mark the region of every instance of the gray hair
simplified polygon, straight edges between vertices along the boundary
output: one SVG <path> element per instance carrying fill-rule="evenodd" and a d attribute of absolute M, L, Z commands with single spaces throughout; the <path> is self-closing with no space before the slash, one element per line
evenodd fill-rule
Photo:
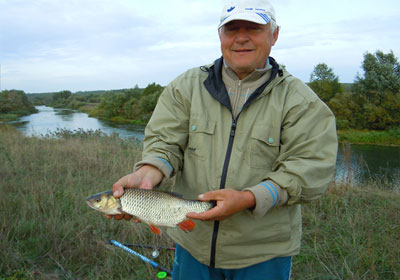
<path fill-rule="evenodd" d="M 274 33 L 278 27 L 278 26 L 275 20 L 273 19 L 272 19 L 269 21 L 270 25 L 270 29 L 272 33 L 273 35 Z"/>

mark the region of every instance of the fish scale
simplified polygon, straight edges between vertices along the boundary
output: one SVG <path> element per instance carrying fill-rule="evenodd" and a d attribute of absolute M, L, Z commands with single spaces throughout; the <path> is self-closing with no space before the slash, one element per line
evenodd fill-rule
<path fill-rule="evenodd" d="M 124 195 L 120 198 L 122 211 L 137 217 L 141 220 L 150 224 L 161 226 L 175 226 L 186 219 L 186 213 L 193 212 L 200 213 L 208 210 L 212 207 L 212 203 L 208 202 L 201 202 L 199 201 L 182 199 L 169 193 L 158 191 L 152 191 L 141 189 L 126 189 Z"/>

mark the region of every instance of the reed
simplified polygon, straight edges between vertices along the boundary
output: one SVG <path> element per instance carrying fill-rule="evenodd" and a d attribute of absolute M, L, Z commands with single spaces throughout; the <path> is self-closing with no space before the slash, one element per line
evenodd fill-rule
<path fill-rule="evenodd" d="M 132 166 L 140 157 L 140 143 L 120 139 L 117 135 L 107 136 L 99 132 L 63 131 L 42 137 L 25 137 L 10 127 L 0 125 L 0 279 L 154 279 L 158 271 L 122 250 L 108 244 L 108 239 L 114 239 L 122 243 L 141 244 L 172 247 L 172 242 L 164 235 L 158 237 L 153 235 L 145 225 L 122 221 L 107 220 L 100 213 L 92 211 L 84 202 L 88 195 L 109 189 L 115 181 L 132 170 Z M 303 207 L 303 246 L 301 254 L 294 258 L 293 279 L 400 279 L 400 247 L 399 243 L 400 229 L 400 193 L 393 191 L 385 190 L 372 184 L 359 188 L 345 184 L 332 184 L 324 197 Z M 173 251 L 160 249 L 160 255 L 155 261 L 166 267 L 172 268 Z M 133 249 L 150 258 L 152 249 L 138 247 Z"/>

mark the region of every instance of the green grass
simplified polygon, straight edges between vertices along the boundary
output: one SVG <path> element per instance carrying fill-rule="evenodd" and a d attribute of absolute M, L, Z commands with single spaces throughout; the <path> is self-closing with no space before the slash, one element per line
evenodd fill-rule
<path fill-rule="evenodd" d="M 13 113 L 3 113 L 1 114 L 0 115 L 0 122 L 6 122 L 13 121 L 17 120 L 20 116 L 20 115 Z"/>
<path fill-rule="evenodd" d="M 366 144 L 383 145 L 387 145 L 400 146 L 400 128 L 396 128 L 398 129 L 393 129 L 382 131 L 364 130 L 366 131 L 360 130 L 339 130 L 338 133 L 339 141 L 344 142 L 349 142 L 355 144 Z"/>
<path fill-rule="evenodd" d="M 131 222 L 107 220 L 100 213 L 90 210 L 85 203 L 85 198 L 90 194 L 109 189 L 115 181 L 132 170 L 133 163 L 139 159 L 140 145 L 120 139 L 116 136 L 105 136 L 98 132 L 78 132 L 59 131 L 56 138 L 25 137 L 9 126 L 0 126 L 0 279 L 155 279 L 157 271 L 137 258 L 106 243 L 110 238 L 122 242 L 161 245 L 172 245 L 166 236 L 156 237 L 144 225 Z M 398 192 L 365 186 L 361 189 L 344 185 L 331 185 L 325 197 L 303 207 L 303 245 L 301 254 L 294 258 L 293 279 L 400 279 L 400 244 L 400 196 Z M 173 254 L 169 251 L 161 251 L 161 256 L 154 260 L 166 267 L 172 267 Z M 138 252 L 149 257 L 152 250 L 136 248 Z"/>

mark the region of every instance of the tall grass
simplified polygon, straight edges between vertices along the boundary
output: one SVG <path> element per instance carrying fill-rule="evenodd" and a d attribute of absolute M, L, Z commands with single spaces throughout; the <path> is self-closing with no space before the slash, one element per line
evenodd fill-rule
<path fill-rule="evenodd" d="M 138 160 L 138 151 L 136 143 L 94 133 L 79 133 L 72 135 L 64 131 L 58 134 L 59 138 L 25 138 L 14 130 L 0 131 L 0 213 L 0 276 L 5 277 L 45 279 L 118 279 L 128 278 L 143 279 L 153 279 L 156 271 L 145 265 L 139 260 L 119 249 L 107 244 L 109 239 L 130 243 L 159 244 L 164 240 L 155 240 L 144 225 L 127 222 L 107 220 L 98 212 L 93 211 L 85 204 L 85 198 L 91 194 L 109 189 L 116 180 L 131 171 L 134 162 Z M 162 255 L 155 262 L 162 261 L 164 266 L 170 266 L 171 256 L 162 250 Z M 138 248 L 139 252 L 148 256 L 151 250 Z"/>
<path fill-rule="evenodd" d="M 116 136 L 107 136 L 97 133 L 59 131 L 56 136 L 40 138 L 23 136 L 13 129 L 0 125 L 0 279 L 154 279 L 157 271 L 137 258 L 106 243 L 110 238 L 125 243 L 135 243 L 172 246 L 171 241 L 166 236 L 156 237 L 150 233 L 145 225 L 105 219 L 102 215 L 89 209 L 84 200 L 90 194 L 109 189 L 118 178 L 130 172 L 135 161 L 139 160 L 140 148 L 134 141 L 121 140 Z M 301 254 L 294 258 L 293 279 L 400 279 L 400 194 L 371 185 L 361 188 L 351 187 L 347 184 L 332 184 L 326 196 L 317 201 L 303 207 L 303 246 Z M 173 252 L 160 249 L 161 255 L 155 261 L 166 267 L 172 267 Z M 150 258 L 151 249 L 134 248 L 140 253 Z"/>

